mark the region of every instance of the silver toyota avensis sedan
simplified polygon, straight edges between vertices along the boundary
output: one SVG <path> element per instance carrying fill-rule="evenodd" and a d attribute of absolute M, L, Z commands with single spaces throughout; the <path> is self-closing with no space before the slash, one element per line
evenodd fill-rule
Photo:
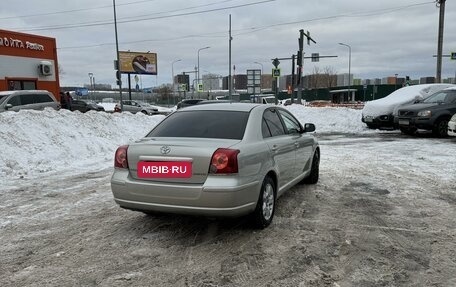
<path fill-rule="evenodd" d="M 243 103 L 219 103 L 221 104 L 197 105 L 176 111 L 164 119 L 143 138 L 129 145 L 119 147 L 115 154 L 115 169 L 111 181 L 111 186 L 115 201 L 123 208 L 149 213 L 154 212 L 163 212 L 213 216 L 240 216 L 249 214 L 257 227 L 263 228 L 269 225 L 273 218 L 276 205 L 276 199 L 288 189 L 300 182 L 316 184 L 319 176 L 320 149 L 317 141 L 312 133 L 316 127 L 311 123 L 303 125 L 287 110 L 277 106 Z"/>

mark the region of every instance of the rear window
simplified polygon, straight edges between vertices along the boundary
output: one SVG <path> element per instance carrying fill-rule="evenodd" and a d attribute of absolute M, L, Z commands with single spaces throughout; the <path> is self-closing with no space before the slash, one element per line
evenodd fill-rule
<path fill-rule="evenodd" d="M 184 111 L 173 113 L 156 126 L 146 137 L 181 137 L 204 138 L 235 139 L 239 140 L 243 138 L 244 133 L 249 116 L 249 112 L 227 111 Z"/>
<path fill-rule="evenodd" d="M 45 94 L 36 94 L 35 97 L 35 103 L 42 103 L 49 102 L 53 102 L 53 100 L 49 95 Z"/>

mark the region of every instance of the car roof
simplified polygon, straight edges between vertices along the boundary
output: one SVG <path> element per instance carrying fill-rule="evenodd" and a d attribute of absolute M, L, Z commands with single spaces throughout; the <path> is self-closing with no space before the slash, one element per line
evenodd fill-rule
<path fill-rule="evenodd" d="M 182 112 L 186 111 L 199 110 L 215 110 L 236 111 L 241 111 L 248 112 L 257 107 L 271 107 L 263 104 L 247 103 L 234 102 L 228 103 L 222 102 L 220 103 L 216 103 L 196 105 L 190 106 L 178 111 L 178 112 L 182 111 Z"/>
<path fill-rule="evenodd" d="M 11 90 L 9 91 L 0 91 L 0 95 L 20 94 L 30 94 L 43 93 L 50 94 L 50 92 L 46 90 Z"/>

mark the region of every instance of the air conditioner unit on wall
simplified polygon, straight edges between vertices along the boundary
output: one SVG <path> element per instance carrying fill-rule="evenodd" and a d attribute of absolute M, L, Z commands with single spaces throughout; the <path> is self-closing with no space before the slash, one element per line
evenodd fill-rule
<path fill-rule="evenodd" d="M 41 61 L 38 68 L 39 68 L 39 73 L 44 76 L 49 76 L 53 74 L 53 66 L 51 62 L 47 61 Z"/>

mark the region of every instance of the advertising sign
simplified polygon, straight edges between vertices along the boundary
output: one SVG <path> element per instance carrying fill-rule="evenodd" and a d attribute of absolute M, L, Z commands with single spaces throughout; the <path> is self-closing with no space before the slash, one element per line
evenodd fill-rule
<path fill-rule="evenodd" d="M 140 74 L 157 75 L 157 54 L 155 53 L 128 52 L 125 51 L 119 51 L 120 71 L 123 73 Z"/>
<path fill-rule="evenodd" d="M 75 90 L 75 94 L 78 96 L 88 96 L 89 92 L 87 88 L 78 88 Z"/>

